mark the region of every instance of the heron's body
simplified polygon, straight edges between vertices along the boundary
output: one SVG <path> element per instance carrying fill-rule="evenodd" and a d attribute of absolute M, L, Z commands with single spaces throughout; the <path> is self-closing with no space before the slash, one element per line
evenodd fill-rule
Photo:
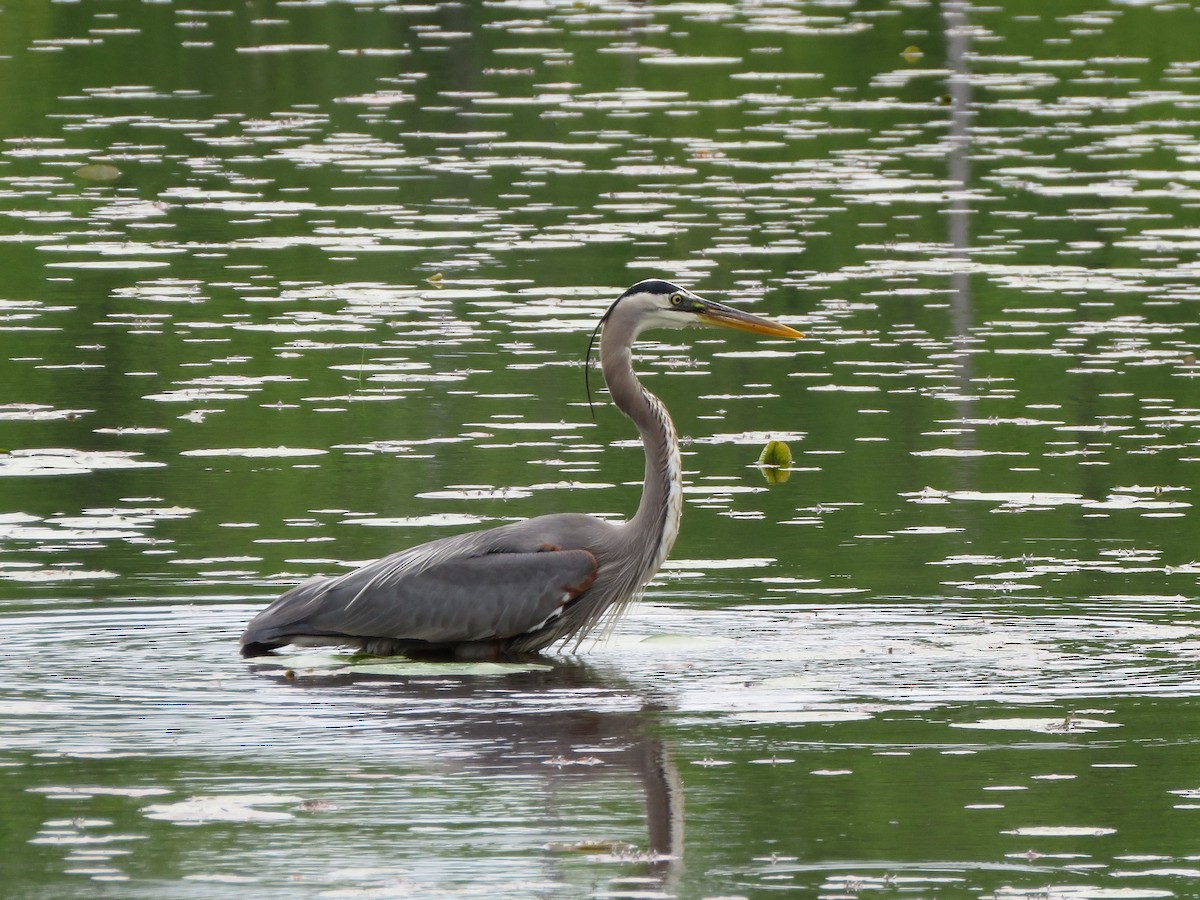
<path fill-rule="evenodd" d="M 644 492 L 636 514 L 624 524 L 580 514 L 553 514 L 481 531 L 440 539 L 376 560 L 342 576 L 312 579 L 286 593 L 252 619 L 241 639 L 243 655 L 256 656 L 287 644 L 346 644 L 373 654 L 449 651 L 466 655 L 538 651 L 558 641 L 586 635 L 606 613 L 615 616 L 637 596 L 667 558 L 678 532 L 682 503 L 682 476 L 677 435 L 663 403 L 640 384 L 632 367 L 631 348 L 640 331 L 651 326 L 675 327 L 704 322 L 784 337 L 800 337 L 793 329 L 703 300 L 668 282 L 652 280 L 631 287 L 611 306 L 602 321 L 601 364 L 614 403 L 637 425 L 646 453 Z"/>

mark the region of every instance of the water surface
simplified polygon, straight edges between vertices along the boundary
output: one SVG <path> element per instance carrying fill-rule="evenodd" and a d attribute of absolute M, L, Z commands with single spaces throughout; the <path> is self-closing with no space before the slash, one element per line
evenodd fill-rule
<path fill-rule="evenodd" d="M 846 897 L 878 890 L 911 896 L 1103 898 L 1190 897 L 1200 876 L 1196 771 L 1198 355 L 1196 8 L 1176 3 L 944 4 L 205 4 L 114 3 L 0 6 L 0 245 L 0 486 L 2 864 L 14 896 Z M 287 586 L 433 537 L 560 510 L 626 517 L 638 500 L 643 459 L 627 422 L 601 397 L 594 419 L 583 391 L 582 351 L 600 313 L 623 286 L 656 274 L 809 332 L 807 342 L 760 342 L 734 331 L 654 334 L 638 349 L 639 372 L 670 407 L 685 441 L 686 509 L 675 557 L 609 639 L 513 668 L 378 664 L 325 653 L 250 666 L 235 655 L 244 622 Z M 772 485 L 753 464 L 768 438 L 790 443 L 795 471 Z"/>

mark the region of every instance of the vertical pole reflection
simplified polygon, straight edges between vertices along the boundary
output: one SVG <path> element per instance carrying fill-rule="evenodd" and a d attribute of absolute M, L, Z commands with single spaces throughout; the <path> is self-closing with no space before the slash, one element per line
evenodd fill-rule
<path fill-rule="evenodd" d="M 649 850 L 670 864 L 677 872 L 684 852 L 684 818 L 682 781 L 665 745 L 658 739 L 648 739 L 641 742 L 637 752 L 640 758 L 638 767 L 646 797 Z"/>
<path fill-rule="evenodd" d="M 948 0 L 942 4 L 942 16 L 945 38 L 948 96 L 950 117 L 948 139 L 948 179 L 951 184 L 949 204 L 946 210 L 948 222 L 949 259 L 951 263 L 950 286 L 952 341 L 956 350 L 955 367 L 959 398 L 957 404 L 961 417 L 968 417 L 970 401 L 971 356 L 969 352 L 971 321 L 970 274 L 965 264 L 969 258 L 971 211 L 968 200 L 970 169 L 971 128 L 973 113 L 971 108 L 972 94 L 967 67 L 970 38 L 968 15 L 970 8 L 969 0 Z M 960 442 L 973 445 L 973 432 L 963 428 Z"/>

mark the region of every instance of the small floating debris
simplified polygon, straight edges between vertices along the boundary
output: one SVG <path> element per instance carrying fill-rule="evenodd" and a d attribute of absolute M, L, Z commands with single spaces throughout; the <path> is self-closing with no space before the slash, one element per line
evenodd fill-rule
<path fill-rule="evenodd" d="M 602 760 L 596 756 L 574 757 L 569 757 L 560 755 L 542 761 L 542 765 L 548 765 L 560 768 L 571 766 L 599 766 L 604 764 Z"/>

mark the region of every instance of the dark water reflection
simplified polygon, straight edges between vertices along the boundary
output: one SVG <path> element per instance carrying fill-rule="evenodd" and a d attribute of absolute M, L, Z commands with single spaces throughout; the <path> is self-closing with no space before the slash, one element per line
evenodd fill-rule
<path fill-rule="evenodd" d="M 917 896 L 1100 898 L 1190 897 L 1200 876 L 1196 774 L 1197 423 L 1196 8 L 1188 3 L 933 4 L 325 3 L 173 5 L 118 1 L 0 6 L 0 593 L 1 866 L 13 896 L 856 896 L 875 889 Z M 684 434 L 688 493 L 676 557 L 609 642 L 523 671 L 352 671 L 344 660 L 303 658 L 258 671 L 235 658 L 235 638 L 252 612 L 295 581 L 454 531 L 566 509 L 622 517 L 637 505 L 641 452 L 612 408 L 587 409 L 580 362 L 587 335 L 615 290 L 652 273 L 771 314 L 812 333 L 804 344 L 753 344 L 728 334 L 660 335 L 640 348 L 638 365 Z M 770 485 L 752 465 L 769 438 L 790 442 L 796 471 Z"/>
<path fill-rule="evenodd" d="M 638 700 L 585 665 L 573 662 L 540 662 L 536 670 L 486 678 L 467 675 L 454 678 L 439 673 L 403 679 L 360 674 L 296 676 L 292 669 L 284 676 L 296 686 L 342 697 L 348 684 L 368 689 L 370 704 L 363 712 L 393 718 L 384 731 L 402 740 L 446 746 L 436 756 L 451 778 L 457 772 L 474 776 L 529 779 L 550 784 L 537 788 L 551 797 L 558 791 L 554 782 L 588 782 L 631 775 L 643 786 L 648 834 L 641 846 L 615 842 L 610 852 L 667 866 L 677 864 L 683 849 L 683 798 L 679 777 L 662 740 L 653 734 L 653 706 L 622 713 L 616 705 Z M 589 849 L 587 845 L 560 844 L 558 850 Z M 592 851 L 604 850 L 603 843 L 593 841 Z M 588 697 L 602 699 L 603 703 L 580 702 Z"/>

